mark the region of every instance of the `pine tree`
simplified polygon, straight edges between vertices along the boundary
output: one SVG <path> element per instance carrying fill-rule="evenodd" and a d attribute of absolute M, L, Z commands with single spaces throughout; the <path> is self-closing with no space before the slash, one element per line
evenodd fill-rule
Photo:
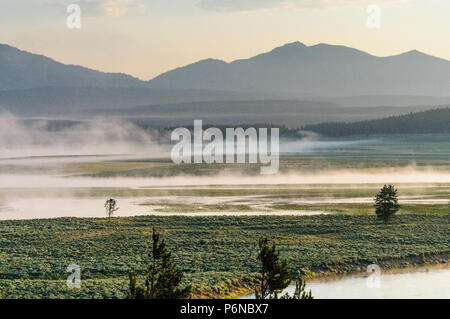
<path fill-rule="evenodd" d="M 290 277 L 288 267 L 286 260 L 280 260 L 280 253 L 274 244 L 270 245 L 267 238 L 259 238 L 259 253 L 258 258 L 261 263 L 261 277 L 259 287 L 256 287 L 255 292 L 256 299 L 277 299 L 279 293 L 289 285 L 290 281 Z"/>
<path fill-rule="evenodd" d="M 136 277 L 134 273 L 130 273 L 129 276 L 129 288 L 127 298 L 130 299 L 145 299 L 145 289 L 139 286 L 137 286 L 137 282 Z"/>
<path fill-rule="evenodd" d="M 385 185 L 376 196 L 375 199 L 375 206 L 374 204 L 376 214 L 380 220 L 381 218 L 386 224 L 392 216 L 400 209 L 400 205 L 398 204 L 397 189 L 392 185 Z"/>
<path fill-rule="evenodd" d="M 171 253 L 167 247 L 164 240 L 160 240 L 160 236 L 153 227 L 152 242 L 151 249 L 149 253 L 149 256 L 151 263 L 147 271 L 145 281 L 145 288 L 137 287 L 136 281 L 136 277 L 134 274 L 130 274 L 130 278 L 128 298 L 133 299 L 186 299 L 190 297 L 191 291 L 191 285 L 183 288 L 179 287 L 183 278 L 183 273 L 176 265 L 172 259 Z"/>

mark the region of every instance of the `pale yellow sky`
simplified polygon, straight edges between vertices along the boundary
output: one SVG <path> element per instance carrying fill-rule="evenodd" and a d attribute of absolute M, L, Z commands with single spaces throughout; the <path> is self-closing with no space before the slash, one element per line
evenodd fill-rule
<path fill-rule="evenodd" d="M 450 60 L 450 0 L 292 0 L 288 1 L 272 0 L 97 0 L 60 1 L 43 0 L 2 0 L 0 14 L 0 43 L 6 43 L 25 50 L 46 55 L 64 63 L 81 65 L 108 72 L 124 72 L 147 80 L 165 71 L 206 58 L 215 58 L 227 61 L 253 56 L 289 42 L 299 41 L 309 45 L 320 43 L 340 44 L 350 46 L 378 56 L 393 55 L 414 49 Z M 81 29 L 68 29 L 66 25 L 66 6 L 70 3 L 79 3 L 82 11 L 81 19 L 82 23 Z M 370 2 L 381 7 L 381 29 L 371 29 L 367 27 L 367 6 Z"/>

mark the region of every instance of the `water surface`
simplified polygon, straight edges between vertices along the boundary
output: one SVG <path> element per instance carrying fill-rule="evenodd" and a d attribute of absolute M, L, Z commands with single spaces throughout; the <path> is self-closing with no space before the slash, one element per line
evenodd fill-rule
<path fill-rule="evenodd" d="M 403 298 L 408 299 L 450 299 L 450 268 L 446 268 L 436 268 L 434 267 L 416 270 L 404 273 L 385 274 L 381 273 L 380 277 L 346 277 L 339 279 L 324 281 L 315 281 L 307 284 L 307 290 L 311 289 L 313 296 L 317 299 L 399 299 Z M 285 291 L 291 294 L 295 291 L 295 286 L 293 285 L 288 287 Z M 244 297 L 252 299 L 255 295 L 249 295 Z"/>

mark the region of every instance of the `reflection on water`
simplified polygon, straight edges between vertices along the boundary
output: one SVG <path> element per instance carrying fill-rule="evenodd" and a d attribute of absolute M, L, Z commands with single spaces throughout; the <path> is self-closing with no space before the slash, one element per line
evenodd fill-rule
<path fill-rule="evenodd" d="M 120 216 L 161 215 L 187 215 L 191 216 L 216 215 L 311 215 L 335 213 L 340 211 L 322 208 L 318 205 L 336 205 L 336 209 L 342 204 L 373 204 L 373 197 L 363 197 L 358 193 L 354 194 L 351 186 L 329 188 L 329 184 L 305 184 L 301 186 L 295 184 L 289 185 L 290 181 L 294 182 L 293 177 L 302 178 L 294 174 L 287 177 L 273 176 L 267 181 L 264 176 L 248 177 L 227 176 L 211 177 L 192 177 L 180 176 L 164 178 L 101 178 L 69 177 L 46 175 L 0 175 L 0 220 L 66 217 L 106 217 L 103 205 L 108 196 L 113 196 L 119 201 L 120 211 L 115 215 Z M 444 205 L 450 202 L 445 196 L 448 192 L 448 185 L 427 190 L 427 195 L 424 190 L 432 184 L 420 184 L 412 194 L 400 196 L 401 203 L 409 205 Z M 202 186 L 206 191 L 186 193 L 178 192 L 179 196 L 170 193 L 174 188 L 192 190 Z M 221 189 L 233 189 L 227 195 L 219 196 L 214 193 L 208 194 L 208 188 Z M 287 197 L 280 197 L 280 193 L 272 190 L 283 188 L 290 189 Z M 261 189 L 266 186 L 267 190 L 254 195 L 252 189 Z M 213 182 L 220 185 L 215 187 L 209 184 Z M 283 185 L 273 185 L 283 180 Z M 132 190 L 140 191 L 139 194 L 130 192 Z M 401 188 L 407 188 L 409 184 L 404 184 Z M 298 193 L 291 191 L 298 187 Z M 269 183 L 252 184 L 265 181 Z M 368 187 L 361 184 L 359 188 Z M 236 190 L 243 189 L 242 194 Z"/>
<path fill-rule="evenodd" d="M 105 198 L 64 198 L 43 197 L 39 198 L 15 198 L 10 200 L 2 207 L 0 207 L 0 220 L 15 219 L 55 218 L 56 217 L 106 217 L 106 212 L 104 206 Z M 120 210 L 114 214 L 118 216 L 135 216 L 148 214 L 148 209 L 142 206 L 136 205 L 136 199 L 119 200 L 119 204 Z"/>
<path fill-rule="evenodd" d="M 400 298 L 413 299 L 446 299 L 450 298 L 450 268 L 439 269 L 435 268 L 423 269 L 412 272 L 396 274 L 382 274 L 376 286 L 373 281 L 366 277 L 351 277 L 327 281 L 318 281 L 307 284 L 307 290 L 311 289 L 313 296 L 317 299 L 366 299 L 370 298 L 379 299 L 396 299 Z M 290 294 L 294 292 L 295 286 L 290 286 L 284 291 Z M 250 295 L 243 298 L 254 298 L 254 295 Z"/>
<path fill-rule="evenodd" d="M 64 217 L 106 217 L 106 213 L 104 207 L 105 198 L 64 197 L 60 198 L 50 197 L 18 197 L 10 199 L 0 207 L 0 220 L 19 219 L 34 219 Z M 249 216 L 268 215 L 289 216 L 293 215 L 306 216 L 328 214 L 327 212 L 314 210 L 274 211 L 233 211 L 213 210 L 209 211 L 175 212 L 159 211 L 166 206 L 156 203 L 151 205 L 147 204 L 148 199 L 144 197 L 123 198 L 117 197 L 119 209 L 114 215 L 121 217 L 150 215 L 167 216 Z M 194 203 L 193 199 L 203 200 L 199 197 L 183 197 L 182 201 L 186 203 L 190 202 Z M 166 197 L 155 197 L 156 201 Z M 175 197 L 170 200 L 174 202 Z"/>

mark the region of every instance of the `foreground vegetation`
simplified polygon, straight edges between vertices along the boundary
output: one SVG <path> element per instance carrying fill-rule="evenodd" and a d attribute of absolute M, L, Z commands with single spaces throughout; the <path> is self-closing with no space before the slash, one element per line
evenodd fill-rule
<path fill-rule="evenodd" d="M 130 277 L 129 290 L 127 298 L 132 299 L 189 299 L 191 295 L 191 284 L 184 287 L 180 287 L 184 274 L 173 261 L 171 253 L 164 240 L 160 238 L 160 234 L 153 227 L 152 234 L 152 238 L 149 249 L 148 256 L 151 260 L 151 264 L 149 265 L 145 275 L 145 281 L 143 286 L 137 285 L 137 279 L 135 273 L 130 273 Z"/>
<path fill-rule="evenodd" d="M 257 239 L 263 235 L 276 241 L 281 253 L 291 267 L 293 278 L 298 268 L 308 268 L 317 274 L 344 273 L 362 271 L 369 263 L 376 263 L 384 268 L 426 263 L 448 261 L 449 245 L 449 217 L 448 212 L 443 214 L 405 214 L 396 216 L 386 225 L 374 216 L 351 215 L 222 217 L 171 217 L 153 216 L 105 219 L 95 218 L 65 218 L 41 220 L 0 221 L 0 295 L 4 298 L 126 298 L 130 272 L 140 275 L 144 275 L 149 263 L 147 253 L 153 227 L 158 228 L 172 249 L 174 260 L 185 274 L 184 281 L 191 284 L 194 297 L 234 297 L 254 290 L 256 274 L 259 270 L 257 259 L 258 252 Z M 68 291 L 66 287 L 66 269 L 69 264 L 78 264 L 81 268 L 81 289 Z"/>

